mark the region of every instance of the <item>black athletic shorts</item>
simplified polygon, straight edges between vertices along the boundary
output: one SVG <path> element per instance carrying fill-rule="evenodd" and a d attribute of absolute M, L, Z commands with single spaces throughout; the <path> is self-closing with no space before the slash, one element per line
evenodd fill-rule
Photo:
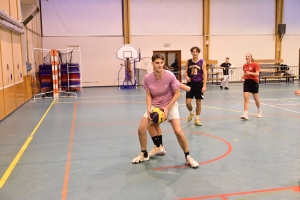
<path fill-rule="evenodd" d="M 191 87 L 191 90 L 188 92 L 186 92 L 186 98 L 190 98 L 193 99 L 195 96 L 195 99 L 204 99 L 202 91 L 203 83 L 201 82 L 187 82 L 187 86 Z"/>
<path fill-rule="evenodd" d="M 247 79 L 244 81 L 244 85 L 243 92 L 258 93 L 259 89 L 259 84 L 255 81 L 252 79 Z"/>

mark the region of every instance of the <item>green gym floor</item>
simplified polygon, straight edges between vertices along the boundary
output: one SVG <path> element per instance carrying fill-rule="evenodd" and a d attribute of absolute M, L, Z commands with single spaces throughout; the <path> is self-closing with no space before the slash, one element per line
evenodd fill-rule
<path fill-rule="evenodd" d="M 0 122 L 0 200 L 151 200 L 196 199 L 225 200 L 252 199 L 259 200 L 300 200 L 300 97 L 294 96 L 294 90 L 300 87 L 300 83 L 260 84 L 260 95 L 263 118 L 256 118 L 257 109 L 251 96 L 249 120 L 244 121 L 239 118 L 243 113 L 243 96 L 241 84 L 229 85 L 230 91 L 222 90 L 217 86 L 209 86 L 202 104 L 201 119 L 203 126 L 198 128 L 191 122 L 186 122 L 188 112 L 185 106 L 185 92 L 181 90 L 181 95 L 178 101 L 182 128 L 188 140 L 191 156 L 200 163 L 199 168 L 193 169 L 185 165 L 184 155 L 177 141 L 170 124 L 166 122 L 162 124 L 163 134 L 163 143 L 167 152 L 165 156 L 158 156 L 139 164 L 132 164 L 131 160 L 140 152 L 137 130 L 141 118 L 146 110 L 145 93 L 143 88 L 120 90 L 116 87 L 92 88 L 85 88 L 78 94 L 78 98 L 40 99 L 33 102 L 29 101 L 5 119 Z M 148 136 L 148 150 L 152 149 L 153 141 Z"/>

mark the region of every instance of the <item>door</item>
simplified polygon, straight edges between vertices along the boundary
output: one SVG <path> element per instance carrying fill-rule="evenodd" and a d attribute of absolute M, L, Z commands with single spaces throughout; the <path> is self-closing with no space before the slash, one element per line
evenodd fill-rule
<path fill-rule="evenodd" d="M 169 69 L 169 70 L 173 72 L 177 79 L 181 81 L 181 51 L 179 50 L 174 50 L 166 51 L 156 50 L 152 52 L 155 53 L 159 53 L 163 55 L 165 59 L 165 67 L 166 65 Z"/>

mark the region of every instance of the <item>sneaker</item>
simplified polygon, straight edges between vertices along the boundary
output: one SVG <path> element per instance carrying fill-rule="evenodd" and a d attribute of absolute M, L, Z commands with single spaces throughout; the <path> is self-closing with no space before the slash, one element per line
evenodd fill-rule
<path fill-rule="evenodd" d="M 198 118 L 196 118 L 195 121 L 195 125 L 200 126 L 202 126 L 202 124 Z"/>
<path fill-rule="evenodd" d="M 187 122 L 190 122 L 193 118 L 195 114 L 194 113 L 190 113 L 187 119 Z"/>
<path fill-rule="evenodd" d="M 226 90 L 229 90 L 229 88 L 227 87 L 223 88 Z"/>
<path fill-rule="evenodd" d="M 257 117 L 257 118 L 261 118 L 262 116 L 261 112 L 259 110 Z"/>
<path fill-rule="evenodd" d="M 186 164 L 190 165 L 192 168 L 198 168 L 199 164 L 199 163 L 194 160 L 189 154 L 186 158 Z"/>
<path fill-rule="evenodd" d="M 149 155 L 146 159 L 144 156 L 144 154 L 142 151 L 138 156 L 133 159 L 132 162 L 134 164 L 146 161 L 150 160 L 149 159 Z"/>
<path fill-rule="evenodd" d="M 154 147 L 151 151 L 148 152 L 148 156 L 161 155 L 165 155 L 166 153 L 166 151 L 162 145 L 159 146 L 161 147 L 157 147 L 155 144 Z"/>
<path fill-rule="evenodd" d="M 220 86 L 221 89 L 223 89 L 223 86 Z"/>
<path fill-rule="evenodd" d="M 241 116 L 241 119 L 248 120 L 249 119 L 248 115 L 245 114 Z"/>

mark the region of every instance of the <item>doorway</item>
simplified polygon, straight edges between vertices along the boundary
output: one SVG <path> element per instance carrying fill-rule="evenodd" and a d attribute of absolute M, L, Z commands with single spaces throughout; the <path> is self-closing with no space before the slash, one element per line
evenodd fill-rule
<path fill-rule="evenodd" d="M 167 69 L 173 72 L 177 79 L 181 81 L 181 50 L 174 50 L 166 51 L 156 50 L 152 52 L 155 53 L 159 53 L 163 55 L 165 59 L 165 64 L 166 68 L 164 69 Z"/>

